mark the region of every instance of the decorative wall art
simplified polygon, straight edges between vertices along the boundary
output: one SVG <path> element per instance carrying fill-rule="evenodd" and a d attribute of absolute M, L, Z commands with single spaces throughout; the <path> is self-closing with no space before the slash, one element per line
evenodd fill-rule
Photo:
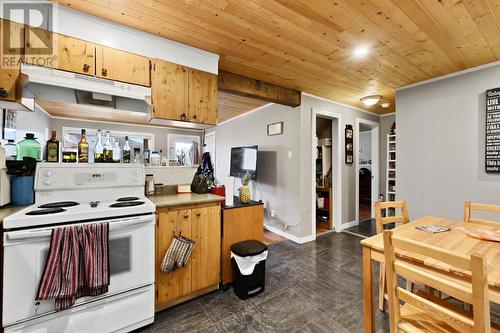
<path fill-rule="evenodd" d="M 348 124 L 345 129 L 345 163 L 348 164 L 353 164 L 353 129 L 352 125 Z"/>
<path fill-rule="evenodd" d="M 495 173 L 500 174 L 500 88 L 495 88 L 486 91 L 486 117 L 485 160 L 485 171 L 488 173 Z"/>
<path fill-rule="evenodd" d="M 277 122 L 279 123 L 268 124 L 267 127 L 267 135 L 270 136 L 279 135 L 283 134 L 283 122 Z"/>

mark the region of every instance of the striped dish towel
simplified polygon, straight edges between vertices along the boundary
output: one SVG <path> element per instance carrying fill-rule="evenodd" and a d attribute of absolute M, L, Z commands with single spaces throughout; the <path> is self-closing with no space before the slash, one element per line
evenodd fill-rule
<path fill-rule="evenodd" d="M 55 299 L 56 311 L 62 311 L 72 306 L 79 297 L 100 295 L 107 292 L 110 280 L 109 271 L 109 253 L 108 249 L 109 233 L 109 223 L 78 225 L 52 229 L 50 248 L 36 297 L 37 301 Z"/>

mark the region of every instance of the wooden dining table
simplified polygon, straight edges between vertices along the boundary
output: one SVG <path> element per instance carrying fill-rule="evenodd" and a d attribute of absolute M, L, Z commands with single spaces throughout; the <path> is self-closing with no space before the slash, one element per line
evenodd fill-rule
<path fill-rule="evenodd" d="M 397 227 L 393 229 L 393 235 L 407 238 L 427 244 L 449 250 L 455 253 L 468 255 L 476 253 L 487 257 L 488 280 L 490 301 L 500 304 L 500 243 L 473 238 L 464 233 L 460 227 L 464 227 L 464 222 L 431 216 L 427 216 Z M 363 257 L 362 263 L 363 267 L 364 326 L 364 332 L 374 332 L 375 328 L 373 296 L 374 285 L 373 274 L 373 262 L 384 263 L 384 253 L 383 234 L 378 234 L 361 241 Z M 418 265 L 434 274 L 444 276 L 448 279 L 458 281 L 470 280 L 470 273 L 445 264 L 428 257 L 407 252 L 395 254 Z M 431 233 L 417 229 L 415 227 L 431 224 L 440 225 L 450 227 L 450 231 L 439 233 Z M 482 229 L 494 229 L 494 227 L 469 223 L 469 225 Z"/>

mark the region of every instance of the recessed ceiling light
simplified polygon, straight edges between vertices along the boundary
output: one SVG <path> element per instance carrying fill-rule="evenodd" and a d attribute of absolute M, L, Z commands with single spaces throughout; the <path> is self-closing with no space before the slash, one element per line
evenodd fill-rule
<path fill-rule="evenodd" d="M 354 49 L 353 53 L 356 58 L 360 58 L 365 56 L 369 53 L 370 49 L 368 46 L 364 45 L 363 46 L 359 46 Z"/>
<path fill-rule="evenodd" d="M 370 95 L 372 96 L 367 96 L 360 99 L 360 100 L 363 104 L 367 106 L 371 106 L 377 104 L 381 97 L 382 96 L 376 95 Z"/>
<path fill-rule="evenodd" d="M 387 108 L 392 104 L 389 102 L 383 102 L 385 103 L 381 103 L 382 108 Z"/>

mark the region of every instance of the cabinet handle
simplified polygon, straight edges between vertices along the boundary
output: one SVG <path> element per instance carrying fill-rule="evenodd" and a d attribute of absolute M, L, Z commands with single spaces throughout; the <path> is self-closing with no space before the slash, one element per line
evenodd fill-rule
<path fill-rule="evenodd" d="M 0 88 L 0 97 L 7 97 L 8 95 L 8 93 L 6 89 L 4 88 Z"/>
<path fill-rule="evenodd" d="M 189 214 L 187 213 L 186 214 L 185 212 L 184 217 L 186 220 L 189 216 Z"/>
<path fill-rule="evenodd" d="M 197 212 L 196 215 L 198 217 L 202 214 L 199 212 Z"/>
<path fill-rule="evenodd" d="M 84 64 L 83 66 L 83 70 L 84 72 L 88 72 L 89 70 L 89 65 L 88 64 Z"/>
<path fill-rule="evenodd" d="M 180 117 L 181 120 L 184 121 L 188 118 L 187 117 L 185 113 L 182 113 Z"/>
<path fill-rule="evenodd" d="M 193 115 L 193 119 L 197 119 L 197 115 L 195 115 L 197 114 Z"/>
<path fill-rule="evenodd" d="M 102 70 L 102 74 L 103 76 L 107 76 L 107 69 L 103 68 Z"/>

